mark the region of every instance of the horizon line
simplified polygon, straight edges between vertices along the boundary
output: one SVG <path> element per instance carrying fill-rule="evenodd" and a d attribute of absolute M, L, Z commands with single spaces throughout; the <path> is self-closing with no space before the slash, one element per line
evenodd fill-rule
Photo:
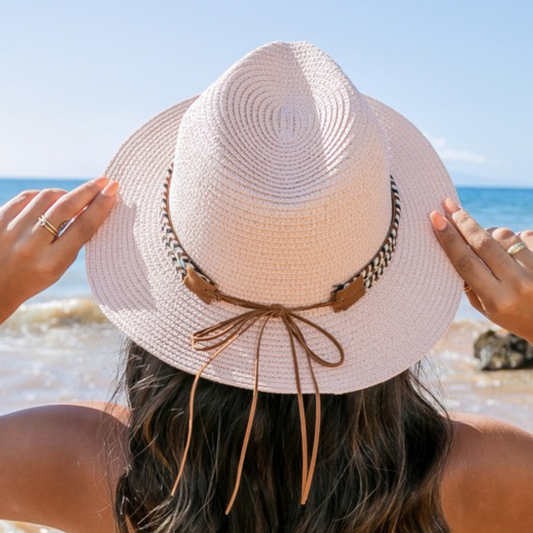
<path fill-rule="evenodd" d="M 476 182 L 469 183 L 467 179 L 463 182 L 454 180 L 452 173 L 449 173 L 452 178 L 453 183 L 455 187 L 474 188 L 514 189 L 521 189 L 528 190 L 533 189 L 533 182 L 531 185 L 518 182 L 516 183 L 507 183 L 503 184 L 499 180 L 492 183 L 481 184 Z M 0 181 L 5 180 L 28 180 L 43 181 L 47 180 L 62 181 L 88 181 L 95 178 L 93 177 L 89 177 L 41 176 L 18 176 L 0 175 Z M 475 180 L 484 179 L 479 177 L 471 177 Z"/>

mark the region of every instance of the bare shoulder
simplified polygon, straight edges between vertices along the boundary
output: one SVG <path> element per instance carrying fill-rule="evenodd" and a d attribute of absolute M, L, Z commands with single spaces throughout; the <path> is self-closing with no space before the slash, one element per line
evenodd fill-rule
<path fill-rule="evenodd" d="M 487 533 L 506 533 L 512 531 L 533 531 L 533 434 L 511 424 L 485 416 L 459 413 L 451 415 L 454 429 L 452 447 L 442 485 L 442 498 L 445 514 L 454 533 L 468 533 L 480 531 Z"/>
<path fill-rule="evenodd" d="M 129 413 L 126 407 L 100 402 L 82 402 L 78 403 L 44 405 L 13 412 L 0 417 L 0 496 L 0 519 L 31 522 L 79 533 L 91 531 L 109 532 L 114 531 L 114 519 L 112 509 L 112 497 L 116 483 L 127 467 L 127 433 Z"/>
<path fill-rule="evenodd" d="M 121 426 L 128 426 L 130 415 L 130 411 L 128 407 L 118 404 L 110 403 L 102 401 L 78 401 L 74 402 L 64 402 L 60 404 L 52 404 L 47 407 L 76 408 L 87 416 L 101 421 L 110 417 L 116 421 Z"/>

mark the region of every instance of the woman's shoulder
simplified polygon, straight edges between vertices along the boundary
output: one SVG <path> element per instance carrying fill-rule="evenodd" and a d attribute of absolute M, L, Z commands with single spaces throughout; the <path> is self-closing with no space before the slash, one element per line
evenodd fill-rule
<path fill-rule="evenodd" d="M 520 532 L 533 531 L 533 434 L 511 424 L 485 416 L 454 412 L 451 416 L 454 432 L 451 450 L 446 467 L 442 484 L 442 501 L 446 517 L 454 533 L 467 533 L 478 531 L 489 533 Z"/>
<path fill-rule="evenodd" d="M 115 532 L 115 521 L 112 503 L 113 488 L 127 467 L 127 426 L 129 414 L 126 408 L 102 402 L 78 402 L 31 407 L 0 416 L 0 473 L 0 519 L 39 523 L 65 531 L 94 532 Z"/>

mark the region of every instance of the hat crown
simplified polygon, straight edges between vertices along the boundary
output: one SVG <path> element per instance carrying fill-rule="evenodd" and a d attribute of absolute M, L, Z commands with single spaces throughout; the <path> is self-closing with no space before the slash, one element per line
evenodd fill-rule
<path fill-rule="evenodd" d="M 369 261 L 379 248 L 387 234 L 391 218 L 390 171 L 385 133 L 366 101 L 335 61 L 313 44 L 303 42 L 271 42 L 249 53 L 228 69 L 189 106 L 180 123 L 174 158 L 174 172 L 170 186 L 168 210 L 181 244 L 191 258 L 226 294 L 264 304 L 280 303 L 287 306 L 308 305 L 329 299 L 333 286 L 349 279 Z"/>

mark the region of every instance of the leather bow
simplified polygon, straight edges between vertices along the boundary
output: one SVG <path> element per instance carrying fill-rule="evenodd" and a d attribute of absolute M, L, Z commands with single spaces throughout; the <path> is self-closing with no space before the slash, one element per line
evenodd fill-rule
<path fill-rule="evenodd" d="M 202 351 L 217 349 L 203 365 L 195 376 L 190 395 L 188 436 L 180 468 L 172 490 L 173 497 L 183 471 L 192 436 L 194 396 L 198 382 L 204 370 L 223 350 L 259 320 L 265 318 L 258 340 L 255 361 L 255 376 L 253 397 L 246 431 L 243 443 L 233 492 L 225 512 L 228 514 L 235 500 L 240 483 L 246 451 L 252 428 L 257 403 L 260 349 L 262 336 L 266 325 L 271 318 L 278 318 L 282 320 L 289 334 L 297 389 L 302 441 L 302 485 L 301 504 L 306 504 L 316 463 L 320 430 L 321 407 L 319 387 L 313 370 L 312 361 L 327 367 L 337 367 L 343 364 L 345 357 L 344 350 L 338 341 L 328 332 L 310 320 L 295 312 L 332 305 L 332 300 L 314 305 L 292 308 L 287 308 L 280 304 L 265 305 L 247 301 L 224 294 L 215 286 L 199 276 L 189 264 L 184 283 L 203 300 L 209 303 L 222 300 L 250 309 L 241 314 L 191 334 L 192 345 L 194 349 Z M 295 339 L 307 354 L 308 365 L 314 385 L 316 402 L 315 417 L 315 429 L 310 463 L 308 464 L 307 428 L 298 362 L 295 346 Z M 338 361 L 330 362 L 317 355 L 307 344 L 297 321 L 305 323 L 323 333 L 336 347 L 340 356 Z M 357 299 L 364 293 L 364 288 L 358 292 Z M 211 343 L 200 347 L 199 343 Z"/>

